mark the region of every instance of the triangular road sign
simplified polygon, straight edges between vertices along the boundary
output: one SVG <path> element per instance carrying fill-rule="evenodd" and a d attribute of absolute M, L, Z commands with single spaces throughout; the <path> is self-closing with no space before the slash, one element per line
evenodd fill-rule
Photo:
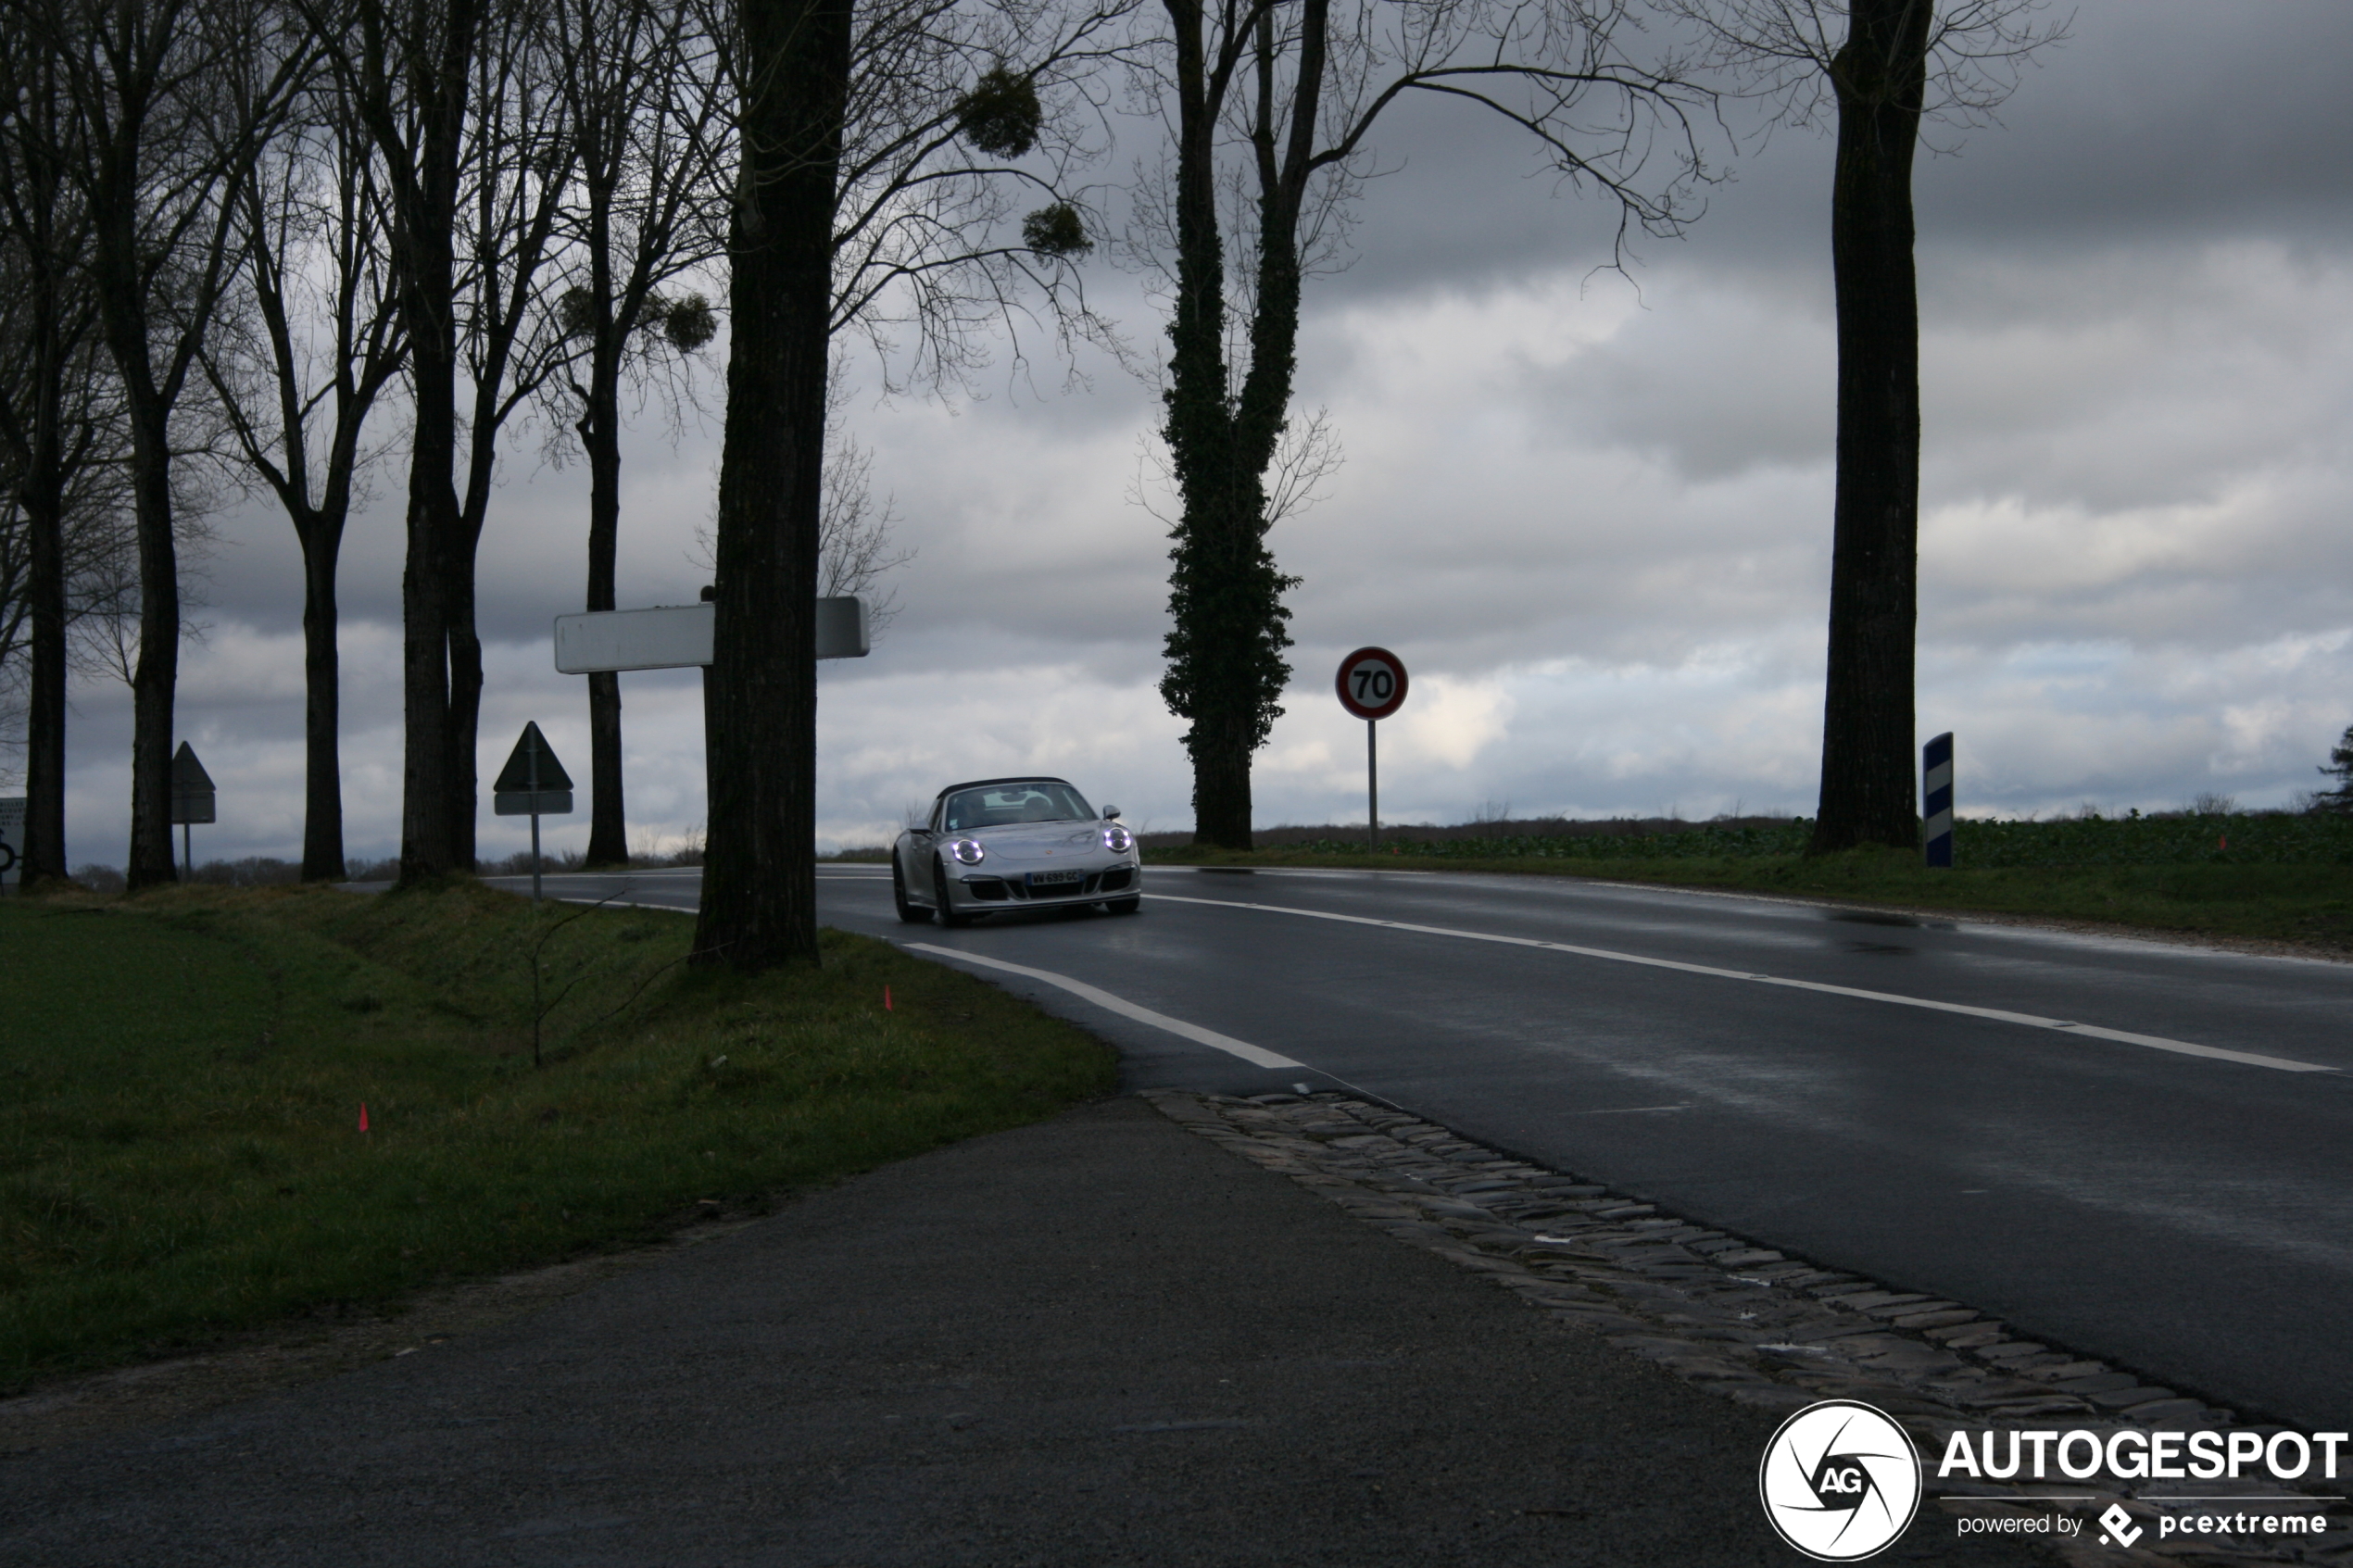
<path fill-rule="evenodd" d="M 534 721 L 527 723 L 514 749 L 494 784 L 494 793 L 513 793 L 569 791 L 573 784 Z"/>
<path fill-rule="evenodd" d="M 170 820 L 174 824 L 210 823 L 216 821 L 216 787 L 190 745 L 183 740 L 172 759 L 170 781 Z"/>
<path fill-rule="evenodd" d="M 183 793 L 214 791 L 216 787 L 188 742 L 182 741 L 171 761 L 171 786 L 174 792 Z"/>

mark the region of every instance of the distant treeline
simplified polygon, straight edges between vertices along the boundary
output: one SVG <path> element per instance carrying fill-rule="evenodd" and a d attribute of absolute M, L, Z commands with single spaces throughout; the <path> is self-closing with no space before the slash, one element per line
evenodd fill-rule
<path fill-rule="evenodd" d="M 2089 866 L 2215 862 L 2353 865 L 2353 813 L 2317 810 L 2104 815 L 2092 813 L 2046 821 L 1962 820 L 1956 824 L 1956 861 L 1971 867 Z M 1743 817 L 1695 824 L 1669 819 L 1485 821 L 1450 826 L 1402 825 L 1382 829 L 1381 848 L 1420 856 L 1466 859 L 1538 859 L 1604 861 L 1768 858 L 1804 854 L 1813 834 L 1811 819 Z M 1260 847 L 1359 856 L 1367 848 L 1363 827 L 1327 826 L 1272 828 L 1254 835 Z M 1144 834 L 1146 848 L 1189 846 L 1189 832 Z"/>

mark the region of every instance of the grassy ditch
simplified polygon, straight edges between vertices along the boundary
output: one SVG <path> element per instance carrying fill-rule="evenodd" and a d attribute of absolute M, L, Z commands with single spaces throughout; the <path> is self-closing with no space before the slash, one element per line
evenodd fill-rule
<path fill-rule="evenodd" d="M 1381 852 L 1369 852 L 1362 837 L 1315 836 L 1240 855 L 1181 847 L 1154 847 L 1147 859 L 1158 864 L 1292 865 L 1555 874 L 1827 897 L 1860 903 L 2086 921 L 2165 931 L 2287 941 L 2353 955 L 2353 815 L 2246 813 L 2236 815 L 2099 818 L 2038 822 L 1966 822 L 1957 824 L 1956 868 L 1931 872 L 1913 855 L 1870 849 L 1810 859 L 1802 853 L 1811 823 L 1697 825 L 1671 832 L 1506 834 L 1417 838 L 1410 826 L 1384 833 Z"/>
<path fill-rule="evenodd" d="M 684 1217 L 753 1205 L 957 1139 L 1032 1121 L 1114 1085 L 1114 1058 L 1102 1044 L 982 983 L 864 938 L 827 932 L 823 968 L 746 980 L 684 968 L 691 918 L 658 910 L 546 908 L 469 882 L 370 898 L 319 889 L 175 889 L 132 898 L 0 899 L 0 940 L 11 992 L 0 1020 L 0 1390 L 44 1374 L 143 1358 L 303 1311 L 389 1300 L 434 1281 L 547 1262 L 590 1248 L 654 1239 Z"/>

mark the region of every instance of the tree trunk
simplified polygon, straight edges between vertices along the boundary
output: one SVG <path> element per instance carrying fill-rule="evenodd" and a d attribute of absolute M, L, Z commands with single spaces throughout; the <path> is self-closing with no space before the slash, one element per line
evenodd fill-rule
<path fill-rule="evenodd" d="M 717 524 L 714 659 L 707 694 L 708 847 L 696 942 L 697 960 L 750 972 L 818 958 L 814 901 L 815 596 L 817 587 L 834 210 L 850 60 L 851 10 L 846 0 L 743 0 L 738 10 L 747 82 L 739 108 L 742 160 L 731 232 L 731 355 Z"/>
<path fill-rule="evenodd" d="M 447 0 L 434 44 L 416 39 L 390 69 L 407 76 L 417 99 L 416 160 L 408 179 L 396 186 L 395 249 L 410 361 L 412 415 L 403 599 L 404 757 L 400 884 L 407 886 L 464 866 L 453 836 L 449 586 L 461 521 L 453 475 L 457 448 L 454 230 L 459 186 L 459 153 L 468 100 L 468 71 L 480 19 L 477 0 Z M 373 113 L 371 131 L 387 157 L 405 160 L 408 155 L 401 119 L 387 107 Z"/>
<path fill-rule="evenodd" d="M 484 674 L 481 642 L 475 628 L 475 566 L 479 530 L 459 521 L 447 570 L 445 598 L 448 658 L 448 693 L 446 776 L 452 868 L 472 872 L 477 867 L 476 831 L 478 813 L 478 729 Z"/>
<path fill-rule="evenodd" d="M 1919 422 L 1917 307 L 1911 172 L 1918 140 L 1931 7 L 1908 0 L 1857 0 L 1832 72 L 1840 110 L 1832 222 L 1838 350 L 1836 489 L 1820 798 L 1811 853 L 1872 844 L 1910 850 L 1919 845 L 1913 767 Z"/>
<path fill-rule="evenodd" d="M 170 819 L 170 782 L 178 648 L 181 628 L 170 483 L 168 413 L 151 386 L 129 388 L 133 443 L 133 488 L 140 590 L 140 647 L 133 674 L 132 820 L 125 883 L 132 891 L 177 880 Z M 125 367 L 127 383 L 145 381 Z M 118 365 L 127 356 L 118 345 Z M 144 358 L 144 333 L 136 352 Z"/>
<path fill-rule="evenodd" d="M 587 675 L 591 748 L 591 830 L 585 860 L 588 867 L 626 867 L 628 863 L 622 763 L 622 701 L 617 673 L 606 671 Z"/>
<path fill-rule="evenodd" d="M 65 834 L 65 790 L 68 666 L 66 631 L 68 614 L 63 567 L 61 497 L 53 491 L 36 500 L 29 482 L 23 502 L 31 546 L 27 588 L 31 626 L 25 777 L 26 800 L 19 887 L 29 891 L 43 881 L 69 876 Z"/>
<path fill-rule="evenodd" d="M 132 891 L 177 880 L 170 819 L 170 767 L 180 621 L 170 472 L 170 404 L 155 378 L 140 234 L 141 209 L 134 145 L 108 149 L 91 196 L 95 240 L 93 270 L 107 345 L 122 384 L 132 440 L 131 474 L 140 596 L 140 647 L 132 678 L 133 711 L 132 827 L 125 882 Z"/>
<path fill-rule="evenodd" d="M 615 320 L 611 295 L 610 184 L 600 182 L 591 193 L 590 255 L 592 306 L 592 359 L 585 411 L 577 427 L 588 458 L 591 480 L 586 610 L 610 611 L 616 608 L 617 546 L 621 464 L 618 395 L 621 351 L 627 329 Z M 587 675 L 591 745 L 591 824 L 585 859 L 589 866 L 628 864 L 623 791 L 620 686 L 616 672 Z"/>
<path fill-rule="evenodd" d="M 412 313 L 412 447 L 403 581 L 404 761 L 400 884 L 405 886 L 447 873 L 457 866 L 449 828 L 447 770 L 449 705 L 447 622 L 443 608 L 447 537 L 456 531 L 458 504 L 447 464 L 454 456 L 454 362 L 447 338 L 428 347 L 418 329 L 432 333 L 435 324 Z"/>
<path fill-rule="evenodd" d="M 339 665 L 336 574 L 343 527 L 341 519 L 315 515 L 296 527 L 305 568 L 306 801 L 302 880 L 306 882 L 340 882 L 346 878 L 339 755 Z"/>
<path fill-rule="evenodd" d="M 56 273 L 44 264 L 35 278 L 31 440 L 21 500 L 30 539 L 27 592 L 31 634 L 25 784 L 27 797 L 19 888 L 28 892 L 43 881 L 68 877 L 64 811 L 67 717 L 67 597 L 63 558 L 65 358 Z"/>

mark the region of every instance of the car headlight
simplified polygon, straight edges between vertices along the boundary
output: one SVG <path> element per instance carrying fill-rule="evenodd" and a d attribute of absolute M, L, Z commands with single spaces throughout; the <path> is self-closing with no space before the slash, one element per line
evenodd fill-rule
<path fill-rule="evenodd" d="M 985 848 L 978 841 L 967 838 L 956 841 L 950 847 L 950 853 L 959 862 L 968 865 L 976 865 L 985 859 Z"/>
<path fill-rule="evenodd" d="M 1125 853 L 1132 847 L 1134 841 L 1133 836 L 1124 827 L 1114 824 L 1104 831 L 1102 837 L 1105 847 L 1114 853 Z"/>

